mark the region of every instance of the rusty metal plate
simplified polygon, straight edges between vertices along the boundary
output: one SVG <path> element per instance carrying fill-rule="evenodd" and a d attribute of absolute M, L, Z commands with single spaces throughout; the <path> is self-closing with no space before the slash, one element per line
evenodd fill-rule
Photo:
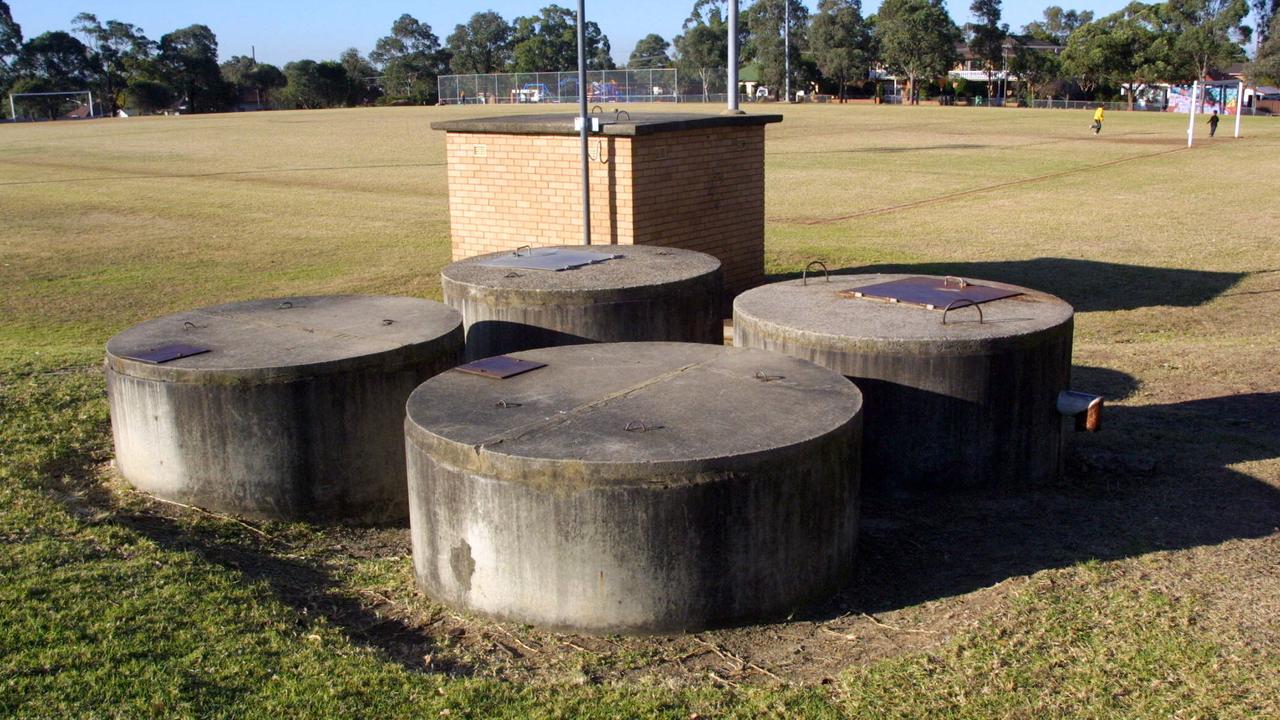
<path fill-rule="evenodd" d="M 619 254 L 606 254 L 557 248 L 532 248 L 496 257 L 477 262 L 476 264 L 494 267 L 564 271 L 623 257 Z"/>
<path fill-rule="evenodd" d="M 211 349 L 183 344 L 172 344 L 153 349 L 140 353 L 124 356 L 128 358 L 154 364 L 160 364 L 183 358 L 208 353 Z"/>
<path fill-rule="evenodd" d="M 546 364 L 503 356 L 494 356 L 455 367 L 455 369 L 465 373 L 473 374 L 495 379 L 505 379 L 544 367 Z"/>
<path fill-rule="evenodd" d="M 959 278 L 912 277 L 880 283 L 841 290 L 840 295 L 850 298 L 860 298 L 915 305 L 934 310 L 942 310 L 959 300 L 969 301 L 965 305 L 982 303 L 1022 295 L 1020 291 L 970 283 Z"/>

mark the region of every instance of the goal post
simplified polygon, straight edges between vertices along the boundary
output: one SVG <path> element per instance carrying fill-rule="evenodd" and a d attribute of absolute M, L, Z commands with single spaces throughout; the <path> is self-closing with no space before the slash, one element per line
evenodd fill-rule
<path fill-rule="evenodd" d="M 87 103 L 89 111 L 89 118 L 96 117 L 95 105 L 92 91 L 87 90 L 78 91 L 37 92 L 15 93 L 9 93 L 9 103 L 11 119 L 16 122 L 18 118 L 15 99 L 29 97 L 35 97 L 78 96 L 83 95 L 87 96 Z"/>

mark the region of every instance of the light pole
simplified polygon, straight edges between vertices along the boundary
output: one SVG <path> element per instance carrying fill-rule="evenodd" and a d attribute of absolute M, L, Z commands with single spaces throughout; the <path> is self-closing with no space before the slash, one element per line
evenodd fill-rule
<path fill-rule="evenodd" d="M 739 13 L 738 0 L 729 0 L 728 52 L 727 63 L 727 105 L 726 114 L 745 114 L 739 109 L 738 88 L 738 60 L 739 56 L 738 39 L 738 17 Z"/>

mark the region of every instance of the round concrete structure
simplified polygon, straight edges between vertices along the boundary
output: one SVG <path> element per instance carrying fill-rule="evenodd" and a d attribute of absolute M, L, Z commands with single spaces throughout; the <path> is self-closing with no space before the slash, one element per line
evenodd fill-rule
<path fill-rule="evenodd" d="M 254 519 L 368 523 L 404 522 L 408 514 L 402 431 L 405 401 L 416 386 L 460 361 L 463 339 L 460 315 L 442 304 L 414 298 L 367 296 L 285 298 L 234 303 L 185 312 L 142 323 L 115 336 L 107 343 L 106 374 L 118 470 L 135 486 L 158 497 Z M 157 363 L 137 358 L 182 345 L 209 352 Z"/>
<path fill-rule="evenodd" d="M 418 583 L 433 599 L 483 615 L 567 631 L 594 633 L 653 633 L 687 631 L 782 615 L 847 580 L 852 566 L 858 514 L 857 448 L 861 425 L 861 394 L 839 374 L 775 353 L 689 343 L 586 344 L 528 351 L 513 355 L 547 366 L 501 381 L 453 370 L 429 380 L 410 396 L 406 429 L 413 554 Z"/>
<path fill-rule="evenodd" d="M 973 307 L 958 308 L 946 313 L 922 307 L 841 295 L 850 288 L 918 276 L 888 275 L 834 275 L 829 282 L 820 277 L 771 284 L 743 293 L 734 301 L 734 340 L 736 346 L 769 349 L 814 362 L 849 377 L 864 393 L 866 405 L 863 457 L 864 485 L 872 492 L 1038 481 L 1060 477 L 1062 419 L 1056 408 L 1057 395 L 1069 385 L 1073 326 L 1073 308 L 1057 297 L 1017 286 L 978 280 L 968 282 L 1016 291 L 1021 295 L 981 304 L 982 323 Z"/>
<path fill-rule="evenodd" d="M 537 248 L 535 252 L 560 251 L 584 252 L 604 257 L 618 254 L 622 257 L 562 271 L 486 265 L 496 258 L 512 257 L 510 252 L 473 257 L 446 266 L 441 273 L 444 301 L 462 313 L 466 335 L 466 353 L 469 360 L 528 349 L 595 342 L 673 341 L 724 344 L 721 314 L 721 271 L 719 259 L 699 252 L 654 246 L 607 245 Z"/>

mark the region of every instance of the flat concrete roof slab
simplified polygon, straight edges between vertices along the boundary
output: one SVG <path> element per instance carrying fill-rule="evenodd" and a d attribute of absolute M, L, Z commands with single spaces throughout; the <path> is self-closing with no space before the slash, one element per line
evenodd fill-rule
<path fill-rule="evenodd" d="M 771 352 L 692 343 L 643 342 L 576 345 L 512 353 L 512 357 L 546 363 L 545 367 L 501 381 L 452 370 L 423 383 L 408 400 L 408 434 L 450 461 L 517 482 L 545 483 L 648 482 L 663 474 L 732 469 L 736 463 L 758 463 L 763 454 L 781 448 L 792 448 L 836 432 L 853 422 L 862 407 L 861 393 L 842 376 L 811 363 Z"/>
<path fill-rule="evenodd" d="M 219 380 L 283 381 L 305 374 L 330 372 L 392 362 L 403 350 L 406 357 L 420 357 L 424 344 L 441 343 L 461 327 L 461 313 L 439 302 L 407 297 L 346 295 L 275 298 L 232 303 L 186 311 L 141 323 L 112 337 L 107 344 L 107 363 L 117 372 L 143 378 L 172 381 L 211 382 Z M 158 364 L 136 359 L 150 351 L 179 344 L 208 348 L 209 352 L 183 357 Z"/>
<path fill-rule="evenodd" d="M 783 115 L 723 115 L 684 113 L 632 113 L 629 117 L 617 118 L 611 113 L 592 115 L 600 119 L 602 126 L 600 133 L 607 136 L 639 136 L 698 129 L 763 125 L 782 122 Z M 579 131 L 574 128 L 575 112 L 486 117 L 432 122 L 432 129 L 449 132 L 544 135 L 578 135 Z"/>
<path fill-rule="evenodd" d="M 667 247 L 632 245 L 578 245 L 536 248 L 540 251 L 561 249 L 613 258 L 608 260 L 561 271 L 501 267 L 490 263 L 492 259 L 513 256 L 511 252 L 496 253 L 469 258 L 452 263 L 441 271 L 445 280 L 473 287 L 507 291 L 544 292 L 596 291 L 628 288 L 655 287 L 692 279 L 714 272 L 720 267 L 720 260 L 704 253 Z"/>
<path fill-rule="evenodd" d="M 838 342 L 912 342 L 934 344 L 985 342 L 1031 334 L 1061 325 L 1073 316 L 1073 307 L 1056 296 L 1023 287 L 986 280 L 963 278 L 967 282 L 1017 291 L 1019 295 L 980 304 L 983 322 L 979 322 L 978 311 L 972 307 L 958 307 L 947 313 L 947 323 L 943 325 L 943 312 L 915 305 L 841 295 L 850 288 L 919 276 L 900 274 L 857 274 L 808 277 L 807 281 L 797 280 L 769 284 L 740 294 L 734 301 L 735 317 L 742 317 L 777 328 L 781 331 L 826 338 Z"/>

